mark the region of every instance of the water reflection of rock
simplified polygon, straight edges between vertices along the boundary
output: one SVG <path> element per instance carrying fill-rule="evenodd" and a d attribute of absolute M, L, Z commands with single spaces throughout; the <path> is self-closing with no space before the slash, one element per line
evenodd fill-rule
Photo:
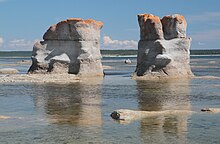
<path fill-rule="evenodd" d="M 68 85 L 43 85 L 42 88 L 42 93 L 41 91 L 42 96 L 35 97 L 35 103 L 37 107 L 42 108 L 42 106 L 46 114 L 46 117 L 49 118 L 49 122 L 57 124 L 68 124 L 84 126 L 91 125 L 100 125 L 102 124 L 101 113 L 101 108 L 100 104 L 101 100 L 101 90 L 99 82 L 91 85 L 88 81 L 87 84 L 83 83 L 75 83 Z"/>
<path fill-rule="evenodd" d="M 189 80 L 175 80 L 177 81 L 155 82 L 137 81 L 137 86 L 139 94 L 138 93 L 139 107 L 140 110 L 158 111 L 165 110 L 190 110 L 191 108 L 189 97 Z M 187 121 L 190 114 L 186 114 L 176 115 L 163 115 L 155 117 L 149 117 L 141 120 L 140 125 L 140 132 L 143 139 L 146 143 L 150 143 L 154 142 L 161 143 L 186 143 L 187 138 Z"/>

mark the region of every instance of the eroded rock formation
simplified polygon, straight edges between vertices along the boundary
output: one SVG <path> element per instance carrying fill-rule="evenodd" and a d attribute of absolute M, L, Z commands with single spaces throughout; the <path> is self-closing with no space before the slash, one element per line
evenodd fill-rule
<path fill-rule="evenodd" d="M 100 30 L 104 24 L 102 22 L 98 22 L 94 20 L 88 19 L 90 20 L 85 20 L 78 18 L 72 18 L 62 21 L 55 25 L 51 26 L 43 36 L 44 41 L 40 41 L 36 42 L 33 48 L 32 57 L 32 64 L 28 72 L 31 73 L 68 73 L 72 74 L 92 76 L 96 75 L 103 76 L 103 70 L 101 62 L 100 45 Z"/>
<path fill-rule="evenodd" d="M 151 14 L 139 14 L 138 18 L 140 29 L 140 40 L 138 46 L 138 50 L 137 65 L 135 73 L 135 76 L 143 76 L 150 79 L 153 78 L 176 77 L 174 78 L 185 77 L 190 77 L 193 75 L 189 64 L 190 62 L 190 50 L 191 38 L 186 38 L 186 32 L 187 24 L 184 16 L 177 14 L 163 17 L 160 21 L 160 18 Z"/>

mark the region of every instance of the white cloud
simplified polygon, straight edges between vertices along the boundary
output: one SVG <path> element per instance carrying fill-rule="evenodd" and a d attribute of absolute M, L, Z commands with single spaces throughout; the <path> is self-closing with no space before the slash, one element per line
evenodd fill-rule
<path fill-rule="evenodd" d="M 103 45 L 105 49 L 137 49 L 138 43 L 137 41 L 131 40 L 112 40 L 110 36 L 104 36 L 103 39 Z"/>
<path fill-rule="evenodd" d="M 23 39 L 16 39 L 9 42 L 9 47 L 16 47 L 14 48 L 19 47 L 25 47 L 33 45 L 33 42 L 31 41 L 27 41 Z"/>
<path fill-rule="evenodd" d="M 4 41 L 2 37 L 0 37 L 0 46 L 3 45 Z"/>
<path fill-rule="evenodd" d="M 11 40 L 3 40 L 0 36 L 0 49 L 1 47 L 0 51 L 32 51 L 34 43 L 37 41 L 39 41 L 38 39 L 34 40 L 17 39 Z"/>

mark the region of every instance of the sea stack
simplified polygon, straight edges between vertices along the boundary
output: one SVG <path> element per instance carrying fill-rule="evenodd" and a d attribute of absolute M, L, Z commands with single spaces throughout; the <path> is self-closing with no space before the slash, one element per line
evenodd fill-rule
<path fill-rule="evenodd" d="M 87 76 L 103 76 L 103 70 L 101 62 L 100 43 L 100 30 L 104 23 L 90 19 L 86 20 L 79 18 L 72 18 L 60 22 L 55 25 L 51 26 L 43 36 L 44 41 L 39 41 L 34 44 L 32 55 L 32 64 L 28 72 L 33 74 L 38 73 L 38 74 L 47 73 L 66 73 Z"/>
<path fill-rule="evenodd" d="M 190 52 L 191 38 L 186 37 L 186 33 L 187 23 L 183 15 L 176 14 L 169 16 L 165 16 L 161 19 L 158 17 L 151 14 L 141 14 L 137 16 L 140 28 L 140 39 L 138 45 L 138 50 L 137 63 L 136 70 L 134 76 L 136 78 L 152 79 L 169 78 L 188 78 L 193 76 L 190 66 Z"/>

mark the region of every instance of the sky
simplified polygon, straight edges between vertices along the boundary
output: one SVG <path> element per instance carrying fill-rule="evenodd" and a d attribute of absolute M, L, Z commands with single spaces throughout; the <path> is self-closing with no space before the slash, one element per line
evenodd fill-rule
<path fill-rule="evenodd" d="M 150 13 L 158 16 L 161 18 L 166 15 L 177 14 L 184 15 L 188 23 L 187 32 L 187 36 L 192 38 L 192 42 L 191 49 L 195 50 L 198 49 L 220 49 L 220 0 L 0 0 L 0 51 L 31 51 L 35 42 L 42 39 L 43 35 L 50 26 L 68 18 L 75 18 L 92 19 L 104 22 L 104 26 L 101 30 L 101 49 L 137 49 L 138 41 L 140 37 L 139 27 L 137 19 L 137 14 Z"/>

